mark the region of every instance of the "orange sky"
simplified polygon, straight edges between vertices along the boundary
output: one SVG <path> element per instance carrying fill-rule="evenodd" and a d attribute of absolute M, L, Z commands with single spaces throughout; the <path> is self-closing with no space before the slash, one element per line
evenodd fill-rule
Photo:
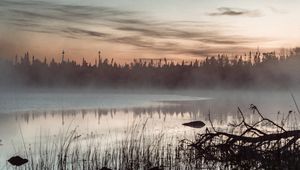
<path fill-rule="evenodd" d="M 0 4 L 0 57 L 13 58 L 16 54 L 21 55 L 28 51 L 37 58 L 51 58 L 60 59 L 62 50 L 66 51 L 66 58 L 80 62 L 84 56 L 92 64 L 96 58 L 100 49 L 103 56 L 111 58 L 121 62 L 129 61 L 135 58 L 155 58 L 184 59 L 188 60 L 213 55 L 217 53 L 238 54 L 254 50 L 259 46 L 262 49 L 295 48 L 300 42 L 300 23 L 296 22 L 300 14 L 296 6 L 300 6 L 300 2 L 295 0 L 288 1 L 270 0 L 271 1 L 247 0 L 243 1 L 227 0 L 198 1 L 194 0 L 181 1 L 181 0 L 150 1 L 143 0 L 139 1 L 125 0 L 98 1 L 94 0 L 84 2 L 75 0 L 53 1 L 48 1 L 2 0 Z"/>

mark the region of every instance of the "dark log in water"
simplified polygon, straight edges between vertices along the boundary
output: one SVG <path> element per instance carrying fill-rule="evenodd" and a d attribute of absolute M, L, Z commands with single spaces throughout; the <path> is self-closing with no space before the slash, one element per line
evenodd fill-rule
<path fill-rule="evenodd" d="M 194 128 L 201 128 L 205 126 L 205 123 L 201 121 L 191 121 L 193 122 L 184 123 L 181 125 L 188 126 Z"/>

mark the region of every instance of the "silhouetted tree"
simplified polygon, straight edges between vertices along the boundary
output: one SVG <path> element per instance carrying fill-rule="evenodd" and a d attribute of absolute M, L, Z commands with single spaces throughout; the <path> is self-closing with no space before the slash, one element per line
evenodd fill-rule
<path fill-rule="evenodd" d="M 249 52 L 249 55 L 237 56 L 230 59 L 227 55 L 222 55 L 207 57 L 204 60 L 186 61 L 179 62 L 169 61 L 165 58 L 161 59 L 135 59 L 130 63 L 126 63 L 123 65 L 117 64 L 112 58 L 110 61 L 106 58 L 102 59 L 100 50 L 98 53 L 98 58 L 93 65 L 82 58 L 82 63 L 78 65 L 75 61 L 65 60 L 64 51 L 62 53 L 62 58 L 61 62 L 56 62 L 53 58 L 48 64 L 46 57 L 43 62 L 33 56 L 31 62 L 28 51 L 21 57 L 16 56 L 13 62 L 8 62 L 11 64 L 5 64 L 6 71 L 11 73 L 6 75 L 10 75 L 10 81 L 21 82 L 26 85 L 43 86 L 78 86 L 93 85 L 99 87 L 107 86 L 114 87 L 137 87 L 135 86 L 146 87 L 179 88 L 191 87 L 196 88 L 223 86 L 221 87 L 237 87 L 268 86 L 278 86 L 282 87 L 287 85 L 300 83 L 300 76 L 297 74 L 300 70 L 300 48 L 295 48 L 289 55 L 285 54 L 278 55 L 274 52 L 262 53 L 258 51 L 254 53 Z M 1 82 L 5 81 L 4 74 L 2 74 Z M 0 62 L 5 63 L 2 59 Z"/>

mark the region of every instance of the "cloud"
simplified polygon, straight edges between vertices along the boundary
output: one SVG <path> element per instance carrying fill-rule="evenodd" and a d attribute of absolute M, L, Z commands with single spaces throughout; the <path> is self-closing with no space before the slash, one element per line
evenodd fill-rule
<path fill-rule="evenodd" d="M 68 28 L 63 30 L 64 33 L 65 31 L 65 33 L 73 35 L 74 37 L 79 36 L 88 36 L 96 38 L 104 38 L 108 36 L 109 36 L 109 34 L 96 31 L 86 30 L 87 29 L 74 28 L 70 27 Z"/>
<path fill-rule="evenodd" d="M 280 14 L 287 14 L 288 12 L 284 10 L 276 8 L 272 6 L 269 7 L 269 8 L 273 13 Z"/>
<path fill-rule="evenodd" d="M 208 14 L 208 15 L 213 16 L 242 16 L 257 17 L 262 16 L 261 12 L 258 10 L 250 10 L 234 8 L 225 7 L 221 7 L 217 9 L 217 12 L 213 12 Z"/>
<path fill-rule="evenodd" d="M 243 37 L 236 35 L 225 35 L 223 29 L 227 29 L 226 25 L 218 25 L 210 22 L 180 21 L 164 21 L 147 17 L 146 14 L 140 12 L 102 6 L 97 6 L 63 5 L 49 2 L 33 1 L 13 1 L 2 0 L 0 3 L 0 13 L 7 14 L 0 16 L 1 23 L 9 24 L 18 30 L 43 34 L 56 34 L 67 38 L 80 39 L 90 39 L 133 46 L 137 49 L 153 51 L 164 53 L 173 54 L 208 55 L 212 53 L 213 49 L 223 51 L 223 49 L 211 47 L 218 46 L 223 46 L 227 48 L 231 48 L 237 46 L 253 44 L 263 41 L 263 38 L 253 38 Z M 256 16 L 260 13 L 257 11 L 252 11 L 228 8 L 219 8 L 217 13 L 209 13 L 213 16 L 225 15 L 236 16 L 241 15 Z"/>

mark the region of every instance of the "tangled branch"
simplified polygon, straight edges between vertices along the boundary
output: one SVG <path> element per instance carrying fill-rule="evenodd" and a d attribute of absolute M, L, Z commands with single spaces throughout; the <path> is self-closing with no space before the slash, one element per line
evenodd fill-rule
<path fill-rule="evenodd" d="M 204 159 L 209 164 L 221 163 L 225 166 L 237 166 L 241 168 L 251 169 L 255 168 L 274 169 L 281 169 L 300 168 L 300 147 L 299 142 L 300 134 L 300 130 L 288 130 L 269 119 L 264 117 L 255 105 L 251 104 L 250 108 L 254 113 L 258 114 L 260 119 L 256 122 L 251 124 L 247 122 L 243 113 L 239 107 L 238 112 L 241 117 L 241 121 L 238 123 L 233 123 L 228 126 L 233 128 L 232 133 L 218 131 L 214 128 L 209 116 L 210 123 L 212 127 L 212 131 L 206 130 L 205 134 L 198 134 L 198 135 L 195 141 L 188 145 L 196 150 L 196 159 Z M 269 131 L 262 129 L 268 124 L 274 131 Z M 240 129 L 240 131 L 235 131 L 236 129 Z"/>

